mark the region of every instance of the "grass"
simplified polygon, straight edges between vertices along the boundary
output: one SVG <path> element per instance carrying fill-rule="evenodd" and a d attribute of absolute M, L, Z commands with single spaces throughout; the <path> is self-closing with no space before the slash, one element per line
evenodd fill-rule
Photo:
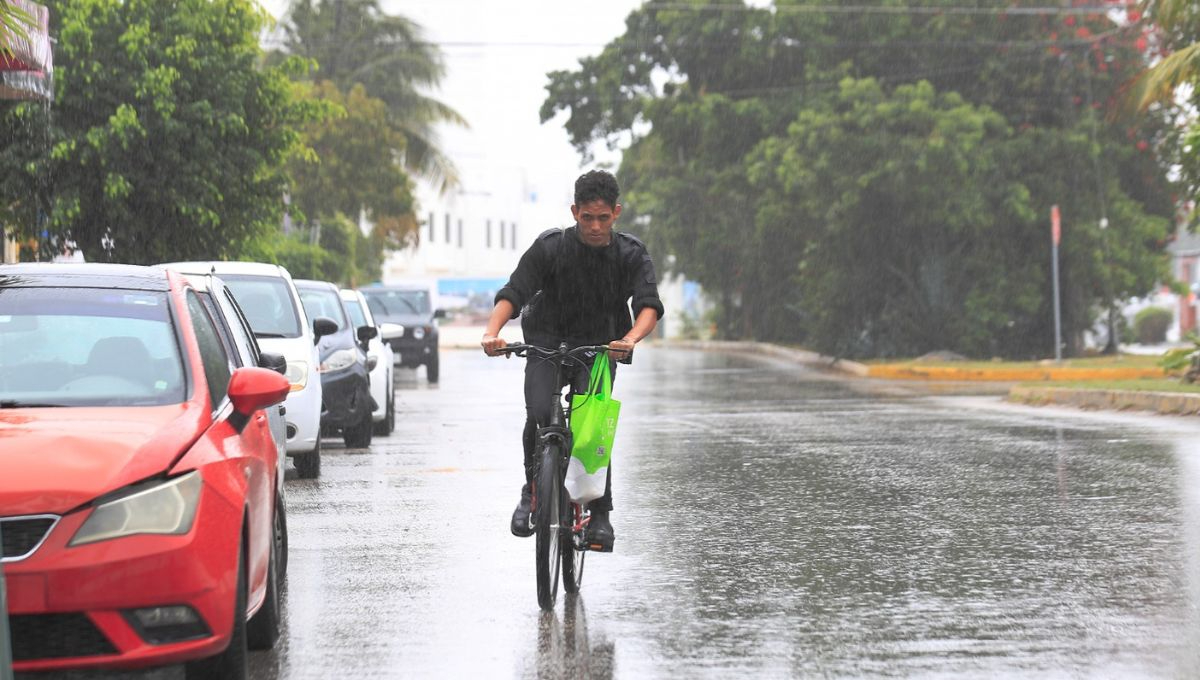
<path fill-rule="evenodd" d="M 1060 387 L 1078 389 L 1113 390 L 1118 391 L 1136 391 L 1182 393 L 1200 393 L 1200 384 L 1189 384 L 1173 379 L 1165 378 L 1163 379 L 1107 380 L 1086 381 L 1082 380 L 1070 381 L 1034 381 L 1021 383 L 1021 385 L 1031 387 Z"/>

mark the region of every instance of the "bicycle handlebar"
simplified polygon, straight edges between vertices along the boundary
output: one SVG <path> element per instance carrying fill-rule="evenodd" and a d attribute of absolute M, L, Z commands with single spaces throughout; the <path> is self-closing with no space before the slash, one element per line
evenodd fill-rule
<path fill-rule="evenodd" d="M 498 353 L 516 354 L 518 356 L 524 356 L 531 352 L 546 358 L 565 357 L 575 358 L 582 353 L 608 351 L 609 345 L 584 345 L 565 350 L 557 349 L 549 349 L 534 345 L 519 343 L 514 343 L 494 350 Z"/>

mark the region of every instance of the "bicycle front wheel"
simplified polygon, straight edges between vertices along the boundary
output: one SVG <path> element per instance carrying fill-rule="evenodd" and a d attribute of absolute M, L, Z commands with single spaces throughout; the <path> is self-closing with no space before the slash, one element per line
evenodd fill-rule
<path fill-rule="evenodd" d="M 574 536 L 573 527 L 578 525 L 582 518 L 583 506 L 568 502 L 564 488 L 562 544 L 562 573 L 564 589 L 567 593 L 578 593 L 582 584 L 584 559 L 588 551 L 577 548 Z"/>
<path fill-rule="evenodd" d="M 559 451 L 555 445 L 547 445 L 542 449 L 536 481 L 534 517 L 535 527 L 535 547 L 537 594 L 539 606 L 544 610 L 550 610 L 554 606 L 558 590 L 562 543 L 561 538 L 562 504 L 563 492 L 559 475 Z"/>

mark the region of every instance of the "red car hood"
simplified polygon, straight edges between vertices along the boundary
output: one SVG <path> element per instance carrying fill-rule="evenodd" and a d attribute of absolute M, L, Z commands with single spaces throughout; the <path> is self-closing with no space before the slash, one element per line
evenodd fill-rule
<path fill-rule="evenodd" d="M 0 412 L 0 516 L 45 513 L 63 513 L 103 494 L 166 470 L 171 463 L 199 437 L 210 418 L 209 412 L 187 402 L 170 406 L 106 408 L 49 408 L 7 409 Z"/>

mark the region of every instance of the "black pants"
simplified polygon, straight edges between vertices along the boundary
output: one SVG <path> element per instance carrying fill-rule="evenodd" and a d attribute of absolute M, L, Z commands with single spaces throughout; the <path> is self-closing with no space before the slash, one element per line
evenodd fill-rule
<path fill-rule="evenodd" d="M 590 374 L 590 366 L 563 366 L 562 383 L 555 384 L 555 363 L 539 357 L 529 356 L 526 363 L 524 388 L 527 418 L 523 434 L 524 460 L 526 484 L 531 482 L 536 469 L 536 432 L 538 427 L 548 424 L 551 416 L 552 400 L 562 387 L 569 384 L 573 392 L 583 393 L 587 391 Z M 612 511 L 611 484 L 612 464 L 608 469 L 604 495 L 587 505 L 593 511 Z M 610 362 L 610 369 L 615 382 L 616 362 Z"/>

